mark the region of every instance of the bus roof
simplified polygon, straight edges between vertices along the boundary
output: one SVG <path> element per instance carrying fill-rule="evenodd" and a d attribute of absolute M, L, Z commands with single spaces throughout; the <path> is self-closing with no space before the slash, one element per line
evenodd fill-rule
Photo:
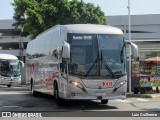
<path fill-rule="evenodd" d="M 67 29 L 68 33 L 75 33 L 86 34 L 84 33 L 89 34 L 123 34 L 123 33 L 120 29 L 110 26 L 106 25 L 92 24 L 71 24 L 69 25 L 65 25 L 63 26 Z"/>
<path fill-rule="evenodd" d="M 11 60 L 16 60 L 19 59 L 15 56 L 10 54 L 1 54 L 0 52 L 0 59 Z"/>
<path fill-rule="evenodd" d="M 38 37 L 42 36 L 44 34 L 49 31 L 51 31 L 56 28 L 58 29 L 62 29 L 67 31 L 67 33 L 71 33 L 82 34 L 123 34 L 122 30 L 118 28 L 106 25 L 92 24 L 69 24 L 65 25 L 58 25 L 54 26 L 47 30 L 37 36 Z"/>

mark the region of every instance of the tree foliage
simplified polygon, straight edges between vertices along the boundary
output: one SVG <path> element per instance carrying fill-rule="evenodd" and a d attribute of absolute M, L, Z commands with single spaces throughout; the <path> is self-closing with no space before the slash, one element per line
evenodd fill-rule
<path fill-rule="evenodd" d="M 106 24 L 106 18 L 104 14 L 99 6 L 94 6 L 94 4 L 90 3 L 84 3 L 83 0 L 80 1 L 76 0 L 28 0 L 14 0 L 12 4 L 14 7 L 15 12 L 13 18 L 17 21 L 12 25 L 16 27 L 22 26 L 23 30 L 22 35 L 25 36 L 30 35 L 33 37 L 35 37 L 42 32 L 51 27 L 58 24 L 84 24 L 82 23 Z M 24 15 L 27 15 L 27 18 L 24 19 Z"/>

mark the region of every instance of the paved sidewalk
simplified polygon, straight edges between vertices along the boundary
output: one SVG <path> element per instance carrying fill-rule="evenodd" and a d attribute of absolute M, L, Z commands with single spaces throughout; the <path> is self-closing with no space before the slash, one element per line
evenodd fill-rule
<path fill-rule="evenodd" d="M 141 93 L 137 94 L 132 93 L 134 92 L 128 93 L 127 93 L 126 97 L 132 97 L 145 98 L 160 98 L 160 87 L 159 90 L 158 94 L 156 91 L 156 87 L 152 87 L 153 89 L 153 91 L 146 91 L 145 94 L 139 94 Z"/>
<path fill-rule="evenodd" d="M 160 93 L 159 93 L 153 92 L 155 93 L 149 93 L 141 94 L 127 93 L 126 97 L 132 97 L 145 98 L 160 98 Z"/>

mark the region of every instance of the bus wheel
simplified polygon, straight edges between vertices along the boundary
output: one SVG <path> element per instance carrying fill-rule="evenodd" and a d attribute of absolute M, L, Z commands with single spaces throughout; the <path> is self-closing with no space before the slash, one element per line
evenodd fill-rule
<path fill-rule="evenodd" d="M 65 100 L 59 97 L 59 95 L 58 86 L 56 82 L 54 85 L 54 97 L 56 101 L 59 106 L 64 105 L 65 105 Z"/>
<path fill-rule="evenodd" d="M 7 87 L 11 87 L 11 84 L 7 84 Z"/>
<path fill-rule="evenodd" d="M 101 103 L 104 104 L 108 104 L 108 100 L 101 100 Z"/>
<path fill-rule="evenodd" d="M 34 90 L 33 80 L 31 80 L 31 93 L 34 97 L 35 96 L 37 95 L 35 91 Z"/>
<path fill-rule="evenodd" d="M 33 87 L 33 83 L 31 81 L 31 94 L 33 95 L 34 92 Z"/>
<path fill-rule="evenodd" d="M 56 82 L 54 85 L 54 97 L 57 102 L 59 96 L 58 93 L 58 87 Z"/>

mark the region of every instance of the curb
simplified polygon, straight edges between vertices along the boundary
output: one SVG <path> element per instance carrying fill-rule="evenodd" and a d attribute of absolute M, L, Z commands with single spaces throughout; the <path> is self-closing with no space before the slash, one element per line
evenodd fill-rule
<path fill-rule="evenodd" d="M 132 97 L 145 98 L 160 98 L 160 93 L 146 94 L 136 94 L 132 93 L 128 93 L 127 92 L 126 97 Z"/>

